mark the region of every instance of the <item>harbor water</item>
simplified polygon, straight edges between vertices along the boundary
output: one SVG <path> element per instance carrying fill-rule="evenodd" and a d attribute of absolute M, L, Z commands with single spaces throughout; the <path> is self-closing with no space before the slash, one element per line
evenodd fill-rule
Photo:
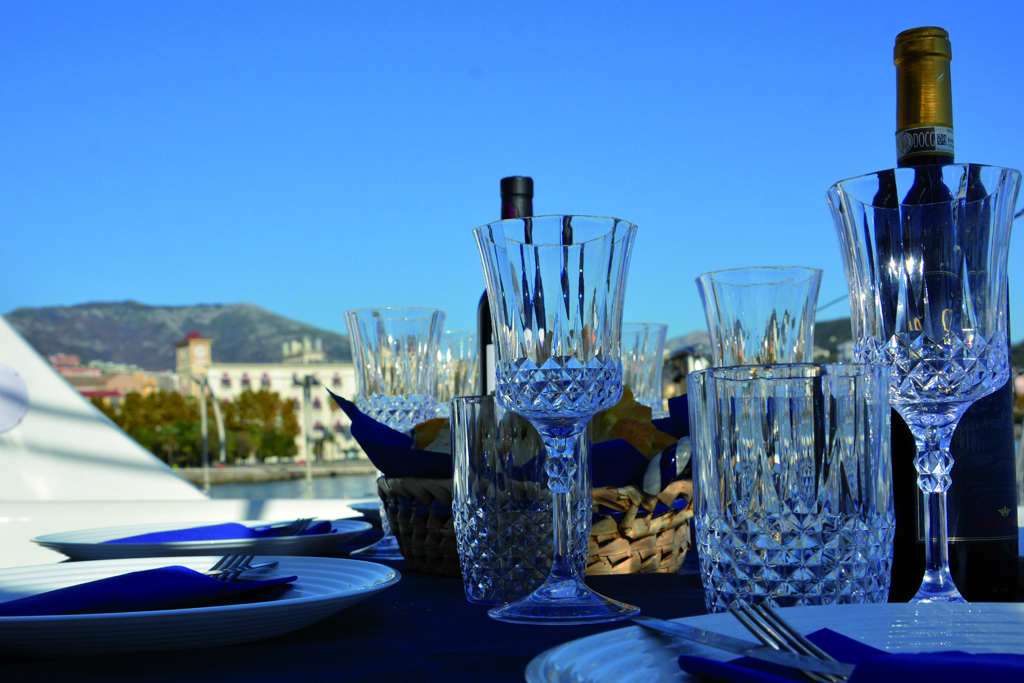
<path fill-rule="evenodd" d="M 376 474 L 315 477 L 310 481 L 304 478 L 273 481 L 224 483 L 211 485 L 210 497 L 214 499 L 244 499 L 257 500 L 280 499 L 377 499 Z"/>

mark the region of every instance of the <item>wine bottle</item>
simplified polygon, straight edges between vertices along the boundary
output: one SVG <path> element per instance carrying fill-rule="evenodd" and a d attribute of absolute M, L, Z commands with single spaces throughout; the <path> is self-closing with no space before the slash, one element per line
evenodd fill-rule
<path fill-rule="evenodd" d="M 487 293 L 485 290 L 478 304 L 477 322 L 479 353 L 479 394 L 484 395 L 493 393 L 495 389 L 495 369 L 496 353 L 494 347 L 491 312 Z M 532 201 L 533 197 L 533 181 L 531 177 L 513 176 L 501 179 L 500 185 L 501 197 L 501 219 L 507 219 L 529 217 L 533 215 Z"/>
<path fill-rule="evenodd" d="M 961 594 L 969 601 L 1011 600 L 1018 589 L 1018 546 L 1012 389 L 1009 382 L 996 392 L 975 402 L 961 419 L 950 445 L 953 459 L 952 482 L 947 494 L 950 571 Z M 928 232 L 945 229 L 926 214 L 930 203 L 950 202 L 953 198 L 941 180 L 941 165 L 953 163 L 954 153 L 950 68 L 951 46 L 947 31 L 934 26 L 907 30 L 897 35 L 894 56 L 897 75 L 897 166 L 916 168 L 915 181 L 902 201 L 905 206 L 901 230 L 915 230 L 914 226 L 927 226 Z M 923 496 L 917 486 L 917 473 L 913 463 L 916 447 L 912 433 L 901 416 L 893 409 L 891 439 L 896 530 L 890 599 L 893 603 L 910 601 L 920 586 L 925 567 Z M 888 188 L 883 175 L 875 205 L 893 208 L 899 205 L 894 179 Z M 927 273 L 930 292 L 945 286 L 958 287 L 957 273 Z M 968 201 L 985 193 L 978 183 L 968 186 Z M 921 205 L 919 209 L 909 210 L 906 205 Z"/>

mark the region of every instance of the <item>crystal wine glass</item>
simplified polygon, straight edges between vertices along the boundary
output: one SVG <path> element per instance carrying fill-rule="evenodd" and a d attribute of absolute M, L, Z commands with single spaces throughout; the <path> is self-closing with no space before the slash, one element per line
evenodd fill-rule
<path fill-rule="evenodd" d="M 573 486 L 579 469 L 591 466 L 578 455 L 576 444 L 593 415 L 616 404 L 622 394 L 621 330 L 623 298 L 636 226 L 618 219 L 580 216 L 548 216 L 500 221 L 474 230 L 485 273 L 496 349 L 496 397 L 503 407 L 526 418 L 535 426 L 545 443 L 547 484 L 553 495 L 553 560 L 547 579 L 538 589 L 517 601 L 489 610 L 491 618 L 514 623 L 594 623 L 629 618 L 640 610 L 592 592 L 581 579 L 582 569 L 571 560 L 580 536 L 589 536 L 589 516 L 573 509 Z M 574 499 L 589 511 L 590 491 Z"/>
<path fill-rule="evenodd" d="M 432 309 L 395 307 L 353 310 L 345 313 L 355 369 L 356 389 L 355 403 L 361 412 L 379 422 L 399 431 L 409 431 L 417 424 L 432 418 L 436 415 L 436 379 L 438 354 L 445 316 L 444 312 Z M 381 501 L 381 524 L 385 536 L 375 544 L 351 553 L 361 559 L 404 560 L 395 537 L 391 532 L 386 511 Z"/>
<path fill-rule="evenodd" d="M 663 378 L 664 350 L 668 326 L 660 323 L 633 323 L 625 322 L 623 326 L 621 342 L 624 384 L 630 388 L 636 401 L 651 408 L 653 420 L 667 418 L 670 414 L 663 408 Z"/>
<path fill-rule="evenodd" d="M 1013 209 L 1020 183 L 1019 171 L 988 166 L 959 164 L 895 169 L 838 182 L 826 194 L 840 238 L 849 288 L 855 352 L 859 360 L 891 367 L 890 393 L 892 404 L 907 423 L 916 441 L 915 464 L 924 501 L 925 574 L 921 588 L 911 602 L 964 602 L 949 573 L 946 500 L 953 460 L 948 447 L 958 422 L 973 402 L 995 391 L 1008 380 L 1007 259 Z"/>

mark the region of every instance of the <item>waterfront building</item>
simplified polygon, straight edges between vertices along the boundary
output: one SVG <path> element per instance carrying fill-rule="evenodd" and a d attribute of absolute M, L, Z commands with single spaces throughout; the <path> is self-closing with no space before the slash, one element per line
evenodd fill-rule
<path fill-rule="evenodd" d="M 216 400 L 231 401 L 246 391 L 268 390 L 294 403 L 300 430 L 296 443 L 300 460 L 307 451 L 312 455 L 314 443 L 322 443 L 322 460 L 334 460 L 365 456 L 350 433 L 350 422 L 342 410 L 338 408 L 324 388 L 350 399 L 355 391 L 354 365 L 350 362 L 326 362 L 319 339 L 314 342 L 308 339 L 284 344 L 281 363 L 234 363 L 214 362 L 212 355 L 213 340 L 192 332 L 176 344 L 176 372 L 179 378 L 179 391 L 187 396 L 199 397 L 204 381 Z"/>
<path fill-rule="evenodd" d="M 170 374 L 147 372 L 137 367 L 120 364 L 92 362 L 85 366 L 81 365 L 78 355 L 58 353 L 46 358 L 57 372 L 65 378 L 79 393 L 88 398 L 98 398 L 108 405 L 117 406 L 128 393 L 151 394 L 160 387 L 161 377 Z"/>

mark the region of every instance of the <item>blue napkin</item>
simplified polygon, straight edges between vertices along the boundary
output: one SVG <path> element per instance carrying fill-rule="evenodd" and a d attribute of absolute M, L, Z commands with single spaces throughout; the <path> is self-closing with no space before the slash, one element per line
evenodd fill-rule
<path fill-rule="evenodd" d="M 453 474 L 452 458 L 450 453 L 416 450 L 412 448 L 414 441 L 412 437 L 389 427 L 365 415 L 351 402 L 327 390 L 330 395 L 346 414 L 351 421 L 351 433 L 376 468 L 387 477 L 450 478 Z"/>
<path fill-rule="evenodd" d="M 86 614 L 180 609 L 271 600 L 280 596 L 297 577 L 291 576 L 259 581 L 240 580 L 224 582 L 182 566 L 171 566 L 139 571 L 80 584 L 0 603 L 0 617 Z"/>
<path fill-rule="evenodd" d="M 441 453 L 412 449 L 413 438 L 380 423 L 362 413 L 355 404 L 328 390 L 330 395 L 352 421 L 351 432 L 375 467 L 387 477 L 408 477 L 447 478 L 453 475 L 452 459 L 449 453 Z M 649 461 L 643 454 L 625 440 L 618 439 L 591 445 L 593 469 L 592 487 L 635 485 L 641 488 Z M 678 438 L 689 435 L 688 409 L 685 396 L 669 399 L 670 417 L 653 422 L 659 429 Z"/>
<path fill-rule="evenodd" d="M 1024 656 L 1004 654 L 970 654 L 952 651 L 945 652 L 903 654 L 889 654 L 827 629 L 822 629 L 806 637 L 838 660 L 857 665 L 848 683 L 905 683 L 919 680 L 931 683 L 963 683 L 966 676 L 989 677 L 994 681 L 1009 681 L 1024 680 Z M 686 655 L 679 657 L 679 664 L 682 669 L 694 675 L 735 683 L 787 683 L 807 680 L 794 670 L 758 660 L 744 658 L 723 662 Z"/>
<path fill-rule="evenodd" d="M 224 523 L 213 525 L 154 532 L 105 541 L 109 544 L 126 543 L 153 543 L 264 538 L 277 537 L 284 528 L 250 527 L 236 523 Z M 322 521 L 311 525 L 299 535 L 314 535 L 334 532 L 330 521 Z"/>

